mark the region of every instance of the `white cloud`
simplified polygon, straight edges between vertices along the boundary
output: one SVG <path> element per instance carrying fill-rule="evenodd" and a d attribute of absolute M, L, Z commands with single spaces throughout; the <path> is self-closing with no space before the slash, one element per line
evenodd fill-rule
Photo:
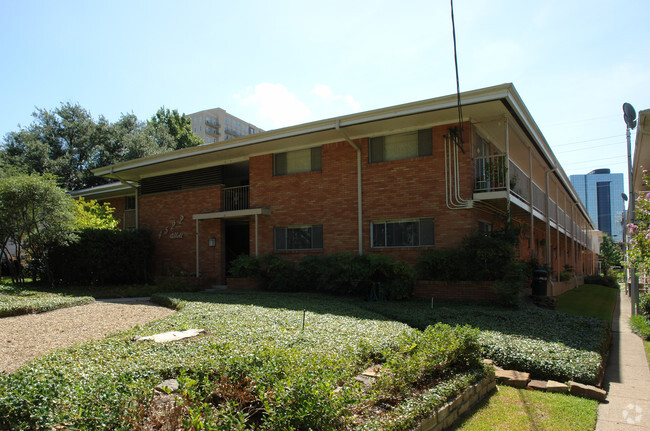
<path fill-rule="evenodd" d="M 346 107 L 352 108 L 352 112 L 356 112 L 360 111 L 360 103 L 354 99 L 351 95 L 335 95 L 329 86 L 321 84 L 317 84 L 310 92 L 310 94 L 313 94 L 321 98 L 321 99 L 329 104 L 337 104 L 342 101 Z"/>
<path fill-rule="evenodd" d="M 236 99 L 239 99 L 244 106 L 249 106 L 258 111 L 260 121 L 258 122 L 263 128 L 270 129 L 285 127 L 309 121 L 311 114 L 309 108 L 282 84 L 260 83 L 253 88 L 247 87 L 245 96 L 234 95 Z"/>
<path fill-rule="evenodd" d="M 240 102 L 242 106 L 251 112 L 244 118 L 262 128 L 268 130 L 299 124 L 311 121 L 334 117 L 360 111 L 361 105 L 353 96 L 335 94 L 328 85 L 316 84 L 308 94 L 297 95 L 281 84 L 261 83 L 251 87 L 247 87 L 243 95 L 235 94 L 234 98 Z M 309 103 L 303 102 L 302 98 Z"/>

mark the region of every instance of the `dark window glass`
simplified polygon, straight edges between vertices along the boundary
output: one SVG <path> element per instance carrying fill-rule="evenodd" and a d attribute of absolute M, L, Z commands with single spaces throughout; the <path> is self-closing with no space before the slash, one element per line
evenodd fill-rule
<path fill-rule="evenodd" d="M 323 232 L 322 225 L 314 225 L 310 226 L 288 227 L 274 227 L 275 245 L 275 250 L 293 250 L 316 249 L 321 249 L 323 246 Z"/>
<path fill-rule="evenodd" d="M 372 232 L 372 247 L 402 247 L 425 246 L 434 245 L 434 221 L 431 217 L 426 219 L 378 222 L 372 222 L 371 228 Z"/>

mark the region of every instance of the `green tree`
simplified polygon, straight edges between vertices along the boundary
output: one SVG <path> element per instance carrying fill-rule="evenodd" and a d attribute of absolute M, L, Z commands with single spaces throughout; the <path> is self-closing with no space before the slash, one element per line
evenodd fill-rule
<path fill-rule="evenodd" d="M 192 132 L 191 121 L 185 114 L 179 114 L 177 110 L 170 110 L 162 106 L 156 113 L 149 122 L 156 134 L 160 133 L 163 128 L 165 133 L 171 140 L 162 140 L 162 134 L 158 136 L 161 138 L 158 145 L 162 148 L 167 147 L 175 150 L 199 145 L 203 143 L 200 137 Z"/>
<path fill-rule="evenodd" d="M 623 254 L 620 246 L 612 241 L 611 237 L 605 235 L 602 242 L 600 246 L 600 255 L 602 259 L 602 269 L 605 274 L 607 274 L 611 268 L 616 266 L 620 266 L 623 259 Z"/>
<path fill-rule="evenodd" d="M 43 277 L 51 279 L 47 261 L 48 252 L 55 246 L 71 243 L 76 239 L 75 230 L 75 206 L 72 199 L 57 185 L 54 177 L 50 175 L 28 174 L 20 174 L 4 178 L 0 184 L 0 240 L 3 252 L 20 263 L 22 251 L 26 254 L 27 262 L 34 278 Z M 15 281 L 23 277 L 22 272 L 12 274 Z M 9 244 L 14 244 L 17 250 L 13 251 Z M 22 265 L 17 265 L 15 269 L 22 271 Z"/>
<path fill-rule="evenodd" d="M 82 197 L 74 201 L 76 205 L 76 215 L 75 226 L 77 230 L 90 229 L 105 229 L 112 230 L 117 228 L 119 221 L 113 217 L 113 213 L 114 209 L 107 203 L 101 204 L 94 199 L 87 201 Z"/>
<path fill-rule="evenodd" d="M 112 124 L 101 115 L 96 122 L 87 110 L 76 104 L 64 103 L 51 111 L 37 108 L 32 115 L 34 120 L 29 126 L 7 134 L 0 149 L 0 169 L 10 166 L 21 172 L 28 173 L 52 174 L 57 177 L 61 186 L 68 190 L 74 190 L 106 183 L 105 179 L 96 177 L 91 173 L 92 169 L 142 157 L 149 156 L 201 144 L 201 139 L 192 132 L 190 119 L 174 110 L 161 107 L 148 122 L 139 121 L 134 114 L 123 114 L 117 122 Z"/>

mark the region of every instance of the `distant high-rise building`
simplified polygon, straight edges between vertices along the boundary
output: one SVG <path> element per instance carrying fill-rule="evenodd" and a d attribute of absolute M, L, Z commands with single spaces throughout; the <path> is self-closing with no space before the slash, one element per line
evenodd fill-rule
<path fill-rule="evenodd" d="M 263 130 L 228 113 L 224 110 L 220 108 L 205 110 L 185 115 L 191 119 L 193 132 L 202 138 L 205 143 L 213 143 L 230 139 L 262 132 Z"/>
<path fill-rule="evenodd" d="M 611 173 L 610 169 L 597 169 L 585 175 L 571 175 L 570 180 L 587 210 L 591 218 L 596 222 L 598 229 L 611 237 L 614 242 L 622 242 L 623 216 L 625 210 L 622 195 L 624 192 L 624 177 L 622 173 Z"/>

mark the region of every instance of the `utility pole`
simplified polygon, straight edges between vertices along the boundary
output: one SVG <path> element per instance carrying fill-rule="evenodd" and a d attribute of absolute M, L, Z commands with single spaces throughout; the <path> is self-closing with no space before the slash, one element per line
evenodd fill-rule
<path fill-rule="evenodd" d="M 629 196 L 629 223 L 635 223 L 635 204 L 636 198 L 633 186 L 632 154 L 631 147 L 631 129 L 636 128 L 636 112 L 630 103 L 623 103 L 624 118 L 626 125 L 627 154 L 628 162 L 628 174 Z M 636 269 L 631 265 L 630 270 L 631 284 L 630 288 L 631 310 L 631 315 L 638 315 L 638 302 L 639 298 L 638 285 L 638 277 L 636 273 Z"/>

